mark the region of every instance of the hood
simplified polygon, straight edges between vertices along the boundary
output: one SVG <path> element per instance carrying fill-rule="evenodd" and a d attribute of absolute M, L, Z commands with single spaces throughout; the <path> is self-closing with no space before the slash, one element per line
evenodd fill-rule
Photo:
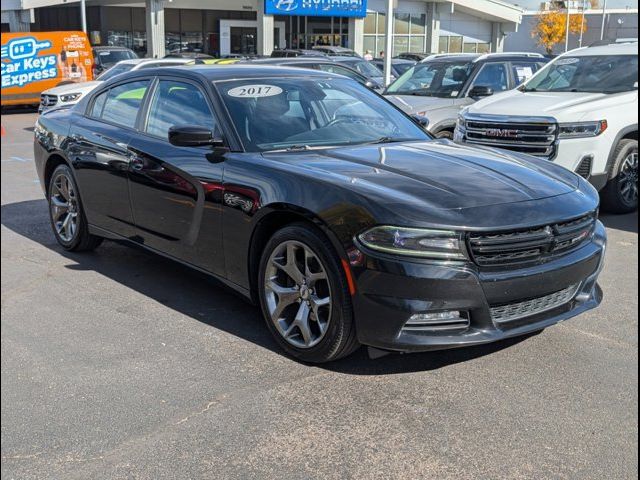
<path fill-rule="evenodd" d="M 363 193 L 372 199 L 377 199 L 392 209 L 395 204 L 404 208 L 411 205 L 424 209 L 461 209 L 528 201 L 557 196 L 575 191 L 580 183 L 576 175 L 549 162 L 519 158 L 492 150 L 474 149 L 444 141 L 434 141 L 341 148 L 297 153 L 265 153 L 264 157 L 269 160 L 286 163 L 286 169 L 319 178 L 326 178 L 333 183 L 344 183 L 345 188 Z"/>
<path fill-rule="evenodd" d="M 535 116 L 547 116 L 555 118 L 558 122 L 566 122 L 586 120 L 598 120 L 604 111 L 613 107 L 625 105 L 637 98 L 637 92 L 628 92 L 617 94 L 558 92 L 528 92 L 524 93 L 517 90 L 513 90 L 484 99 L 467 108 L 468 113 L 496 115 L 529 116 L 533 111 Z M 597 118 L 584 118 L 595 114 Z"/>
<path fill-rule="evenodd" d="M 407 114 L 414 114 L 426 112 L 427 114 L 432 111 L 444 108 L 452 107 L 454 104 L 454 99 L 448 98 L 427 97 L 423 96 L 401 95 L 386 94 L 385 98 L 390 101 Z"/>
<path fill-rule="evenodd" d="M 72 93 L 81 93 L 85 94 L 89 92 L 95 88 L 103 82 L 100 81 L 92 81 L 88 82 L 76 83 L 71 83 L 52 88 L 47 90 L 43 93 L 47 94 L 56 95 L 60 95 Z"/>

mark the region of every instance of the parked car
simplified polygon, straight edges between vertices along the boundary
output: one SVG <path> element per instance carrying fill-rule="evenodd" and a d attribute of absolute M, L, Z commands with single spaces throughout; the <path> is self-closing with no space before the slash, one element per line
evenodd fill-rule
<path fill-rule="evenodd" d="M 515 88 L 531 76 L 548 61 L 543 56 L 536 54 L 456 54 L 454 55 L 434 55 L 409 70 L 388 87 L 385 93 L 385 97 L 407 113 L 425 116 L 430 120 L 429 131 L 437 137 L 452 139 L 460 109 L 484 97 Z"/>
<path fill-rule="evenodd" d="M 522 154 L 490 151 L 435 140 L 408 116 L 377 95 L 348 78 L 321 72 L 250 65 L 232 65 L 222 68 L 199 66 L 131 72 L 111 79 L 86 96 L 75 109 L 57 109 L 40 116 L 35 127 L 34 162 L 47 200 L 53 234 L 62 248 L 72 251 L 93 250 L 106 238 L 132 243 L 215 277 L 261 307 L 267 327 L 283 350 L 306 362 L 327 362 L 347 355 L 363 344 L 386 350 L 408 352 L 477 345 L 538 331 L 598 306 L 603 296 L 596 282 L 604 261 L 606 230 L 597 219 L 598 193 L 581 177 L 557 165 Z M 81 303 L 83 291 L 73 292 Z"/>
<path fill-rule="evenodd" d="M 104 82 L 116 76 L 126 72 L 158 67 L 163 67 L 185 65 L 195 61 L 195 60 L 174 58 L 175 59 L 141 59 L 138 58 L 130 60 L 124 60 L 107 70 L 95 80 L 90 82 L 74 83 L 64 85 L 46 90 L 42 94 L 38 111 L 41 113 L 54 108 L 67 107 L 75 105 L 86 95 Z"/>
<path fill-rule="evenodd" d="M 331 57 L 333 61 L 341 65 L 350 67 L 351 69 L 355 70 L 364 76 L 370 81 L 378 85 L 384 86 L 384 75 L 372 62 L 356 57 L 334 56 L 336 57 Z"/>
<path fill-rule="evenodd" d="M 272 58 L 281 58 L 302 57 L 306 57 L 310 56 L 315 57 L 326 57 L 327 55 L 320 51 L 316 50 L 294 49 L 281 49 L 277 50 L 274 50 L 271 55 Z"/>
<path fill-rule="evenodd" d="M 393 58 L 398 59 L 408 60 L 416 62 L 420 62 L 424 60 L 430 56 L 434 54 L 430 53 L 418 53 L 406 52 L 398 55 Z"/>
<path fill-rule="evenodd" d="M 321 46 L 314 46 L 311 48 L 315 51 L 321 52 L 329 56 L 337 56 L 356 57 L 361 58 L 361 56 L 353 50 L 346 48 L 338 46 L 328 46 L 325 45 Z"/>
<path fill-rule="evenodd" d="M 169 59 L 180 59 L 201 60 L 207 60 L 214 59 L 214 57 L 210 55 L 199 52 L 189 51 L 178 51 L 180 52 L 175 52 L 167 54 L 162 58 Z"/>
<path fill-rule="evenodd" d="M 638 203 L 638 42 L 629 44 L 615 44 L 575 50 L 560 56 L 519 89 L 481 101 L 463 111 L 456 134 L 456 141 L 523 152 L 553 161 L 586 178 L 601 192 L 603 207 L 612 212 L 624 213 L 636 210 Z"/>
<path fill-rule="evenodd" d="M 401 59 L 392 59 L 391 67 L 392 69 L 392 78 L 398 78 L 405 73 L 416 64 L 416 61 Z M 385 59 L 375 59 L 370 62 L 379 70 L 384 73 L 385 63 Z"/>
<path fill-rule="evenodd" d="M 126 47 L 110 46 L 95 46 L 93 49 L 94 64 L 93 62 L 93 76 L 96 78 L 105 71 L 112 67 L 119 62 L 125 60 L 137 59 L 138 57 L 134 51 Z"/>
<path fill-rule="evenodd" d="M 380 93 L 384 90 L 383 83 L 373 80 L 353 68 L 347 63 L 338 61 L 344 57 L 328 57 L 322 58 L 298 57 L 296 58 L 284 58 L 260 59 L 251 61 L 252 64 L 259 65 L 275 65 L 320 70 L 325 72 L 337 74 L 345 76 L 371 89 Z"/>

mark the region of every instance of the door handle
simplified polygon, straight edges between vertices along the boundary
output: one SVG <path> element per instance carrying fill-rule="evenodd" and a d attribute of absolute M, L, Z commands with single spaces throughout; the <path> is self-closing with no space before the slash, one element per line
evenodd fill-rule
<path fill-rule="evenodd" d="M 142 158 L 138 157 L 132 157 L 130 161 L 130 165 L 132 170 L 138 171 L 142 171 L 144 168 L 144 162 Z"/>

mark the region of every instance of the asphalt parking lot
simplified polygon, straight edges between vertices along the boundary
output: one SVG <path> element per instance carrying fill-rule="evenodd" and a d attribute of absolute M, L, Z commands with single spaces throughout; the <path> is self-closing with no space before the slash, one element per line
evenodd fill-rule
<path fill-rule="evenodd" d="M 3 479 L 308 479 L 408 478 L 413 479 L 517 478 L 637 479 L 638 311 L 638 215 L 604 217 L 610 238 L 607 266 L 600 280 L 606 298 L 600 308 L 531 337 L 470 349 L 369 359 L 364 348 L 349 358 L 321 367 L 310 367 L 283 356 L 264 325 L 258 310 L 208 279 L 161 258 L 107 241 L 92 254 L 68 254 L 58 247 L 48 224 L 46 204 L 33 167 L 31 140 L 35 113 L 2 115 L 2 284 L 1 446 Z"/>

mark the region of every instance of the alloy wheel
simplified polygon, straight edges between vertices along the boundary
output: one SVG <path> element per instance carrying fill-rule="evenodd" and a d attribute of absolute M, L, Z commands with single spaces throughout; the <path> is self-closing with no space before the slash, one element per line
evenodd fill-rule
<path fill-rule="evenodd" d="M 638 151 L 631 153 L 624 160 L 620 170 L 618 183 L 621 196 L 627 204 L 631 205 L 638 202 Z"/>
<path fill-rule="evenodd" d="M 328 329 L 332 308 L 331 287 L 326 269 L 319 257 L 306 245 L 297 241 L 285 241 L 275 248 L 268 261 L 264 283 L 265 298 L 270 318 L 279 333 L 288 343 L 298 348 L 310 348 L 318 344 L 324 337 Z"/>
<path fill-rule="evenodd" d="M 78 220 L 79 216 L 78 205 L 78 201 L 74 185 L 71 179 L 65 173 L 59 173 L 53 180 L 50 195 L 50 206 L 51 216 L 55 230 L 60 238 L 65 242 L 71 242 L 74 238 L 78 229 Z"/>

